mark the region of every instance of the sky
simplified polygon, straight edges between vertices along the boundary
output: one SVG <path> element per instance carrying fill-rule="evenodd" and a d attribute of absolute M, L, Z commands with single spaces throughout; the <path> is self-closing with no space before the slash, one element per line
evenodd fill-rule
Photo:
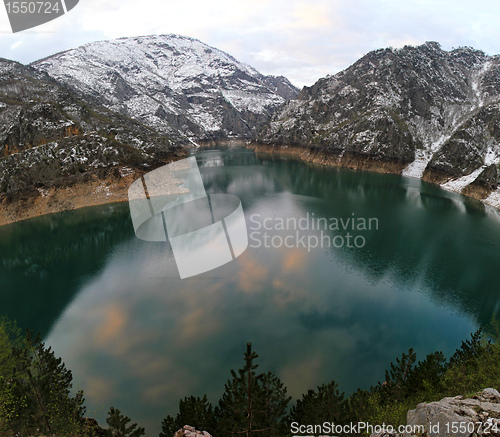
<path fill-rule="evenodd" d="M 318 79 L 346 68 L 369 51 L 379 48 L 421 44 L 427 41 L 438 41 L 446 51 L 458 46 L 471 46 L 482 50 L 488 54 L 500 54 L 500 2 L 496 0 L 406 0 L 184 0 L 180 1 L 158 0 L 80 0 L 79 4 L 65 15 L 33 29 L 12 34 L 6 11 L 0 6 L 0 57 L 28 63 L 52 54 L 91 42 L 122 37 L 173 33 L 193 37 L 228 53 L 265 74 L 284 75 L 299 87 L 312 85 Z"/>

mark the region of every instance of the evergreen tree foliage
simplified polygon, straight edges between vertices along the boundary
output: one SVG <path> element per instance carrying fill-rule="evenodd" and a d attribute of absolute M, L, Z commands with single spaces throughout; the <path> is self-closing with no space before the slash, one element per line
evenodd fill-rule
<path fill-rule="evenodd" d="M 199 430 L 207 431 L 212 434 L 214 432 L 215 426 L 214 412 L 212 407 L 205 394 L 203 398 L 191 396 L 183 399 L 179 401 L 179 412 L 175 418 L 168 416 L 162 421 L 162 432 L 160 433 L 160 437 L 173 437 L 175 433 L 185 425 L 189 425 Z"/>
<path fill-rule="evenodd" d="M 15 363 L 12 376 L 13 382 L 13 390 L 16 397 L 23 401 L 16 412 L 16 419 L 14 423 L 17 428 L 29 430 L 38 429 L 42 432 L 56 434 L 74 434 L 79 432 L 85 410 L 83 392 L 79 391 L 73 398 L 70 392 L 72 385 L 72 373 L 65 366 L 61 359 L 56 357 L 50 347 L 46 348 L 39 335 L 35 336 L 28 331 L 23 347 L 14 347 L 12 352 Z"/>
<path fill-rule="evenodd" d="M 482 329 L 478 329 L 477 331 L 472 334 L 470 339 L 463 341 L 460 348 L 456 350 L 456 351 L 449 361 L 449 367 L 458 364 L 466 364 L 477 358 L 483 349 L 482 340 Z"/>
<path fill-rule="evenodd" d="M 390 369 L 385 371 L 385 382 L 381 385 L 382 399 L 386 402 L 399 401 L 406 398 L 409 390 L 408 382 L 411 378 L 413 367 L 416 361 L 416 354 L 412 348 L 410 348 L 407 354 L 403 353 L 401 358 L 397 358 L 395 363 L 390 363 Z"/>
<path fill-rule="evenodd" d="M 257 435 L 265 437 L 282 435 L 287 429 L 286 421 L 288 417 L 287 411 L 290 400 L 285 387 L 278 377 L 269 372 L 264 374 L 255 372 L 258 366 L 254 361 L 260 356 L 252 350 L 252 345 L 248 342 L 246 351 L 244 355 L 245 365 L 236 372 L 231 369 L 231 379 L 226 383 L 224 392 L 218 406 L 216 413 L 218 421 L 217 428 L 217 436 L 244 436 Z"/>
<path fill-rule="evenodd" d="M 359 387 L 358 390 L 350 395 L 346 402 L 347 414 L 348 422 L 355 422 L 364 419 L 368 417 L 371 409 L 371 404 L 372 394 L 367 390 L 361 390 Z"/>
<path fill-rule="evenodd" d="M 168 415 L 167 416 L 162 422 L 161 426 L 161 431 L 159 435 L 159 437 L 173 437 L 175 434 L 183 425 L 178 426 L 176 421 L 172 416 Z"/>
<path fill-rule="evenodd" d="M 22 339 L 21 330 L 17 327 L 15 323 L 10 321 L 6 317 L 1 317 L 0 320 L 0 376 L 5 376 L 10 373 L 14 364 L 12 353 L 12 348 L 21 344 Z"/>
<path fill-rule="evenodd" d="M 0 431 L 7 435 L 14 433 L 20 436 L 42 433 L 62 435 L 81 435 L 83 415 L 85 411 L 83 404 L 83 392 L 78 392 L 75 396 L 71 396 L 72 380 L 72 374 L 65 366 L 60 358 L 56 358 L 51 348 L 46 348 L 40 337 L 28 332 L 24 340 L 19 340 L 18 331 L 4 322 L 0 324 L 0 354 L 2 361 L 0 368 Z"/>
<path fill-rule="evenodd" d="M 341 424 L 346 423 L 348 415 L 347 410 L 348 405 L 344 397 L 344 393 L 340 393 L 337 383 L 332 380 L 331 382 L 317 387 L 317 390 L 310 390 L 299 399 L 291 412 L 292 420 L 304 424 L 320 424 L 326 422 L 333 422 L 337 424 Z"/>
<path fill-rule="evenodd" d="M 218 421 L 217 426 L 217 435 L 222 437 L 227 436 L 248 436 L 256 434 L 263 437 L 280 435 L 286 429 L 287 409 L 290 399 L 287 395 L 286 389 L 278 378 L 271 373 L 263 374 L 256 373 L 257 365 L 254 361 L 258 358 L 258 354 L 253 351 L 249 342 L 244 356 L 245 366 L 236 372 L 231 370 L 232 378 L 226 383 L 224 392 L 218 406 L 216 413 Z"/>
<path fill-rule="evenodd" d="M 268 435 L 275 436 L 281 436 L 287 433 L 289 426 L 287 421 L 290 417 L 287 413 L 288 405 L 291 397 L 287 396 L 287 389 L 278 377 L 271 372 L 268 372 L 262 376 L 262 387 L 264 399 L 264 411 L 263 409 L 264 418 L 263 425 L 269 429 Z"/>
<path fill-rule="evenodd" d="M 0 434 L 7 433 L 11 429 L 11 425 L 20 406 L 21 400 L 15 398 L 12 376 L 12 370 L 14 366 L 14 361 L 12 355 L 12 348 L 19 343 L 19 331 L 13 324 L 3 317 L 0 321 Z"/>
<path fill-rule="evenodd" d="M 413 394 L 420 391 L 424 391 L 428 390 L 434 392 L 442 391 L 442 377 L 446 369 L 446 359 L 442 351 L 436 352 L 427 355 L 427 357 L 416 365 L 408 378 L 409 394 Z"/>
<path fill-rule="evenodd" d="M 263 405 L 259 404 L 258 394 L 261 375 L 257 375 L 255 371 L 258 365 L 254 364 L 254 361 L 259 355 L 251 350 L 251 345 L 247 343 L 247 351 L 245 354 L 245 366 L 237 372 L 231 370 L 232 379 L 229 380 L 225 386 L 225 390 L 219 404 L 219 429 L 223 432 L 233 435 L 244 434 L 248 437 L 252 432 L 256 430 L 256 412 L 263 409 Z"/>
<path fill-rule="evenodd" d="M 145 429 L 140 427 L 135 423 L 128 425 L 131 420 L 130 418 L 122 414 L 120 410 L 111 407 L 108 413 L 108 417 L 106 421 L 109 427 L 106 431 L 107 437 L 139 437 L 145 435 Z"/>
<path fill-rule="evenodd" d="M 397 358 L 395 363 L 390 363 L 390 369 L 386 371 L 386 381 L 379 385 L 380 395 L 380 399 L 383 403 L 387 404 L 398 401 L 403 401 L 418 392 L 426 391 L 433 392 L 439 392 L 441 389 L 441 380 L 446 368 L 446 360 L 442 352 L 435 352 L 427 355 L 426 359 L 416 364 L 416 354 L 411 347 L 407 354 L 403 353 L 401 358 Z"/>

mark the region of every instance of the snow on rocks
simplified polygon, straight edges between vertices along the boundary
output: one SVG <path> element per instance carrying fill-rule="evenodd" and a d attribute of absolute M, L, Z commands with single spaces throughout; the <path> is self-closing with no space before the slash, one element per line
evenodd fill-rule
<path fill-rule="evenodd" d="M 500 188 L 496 190 L 491 192 L 486 199 L 482 200 L 487 204 L 490 205 L 496 208 L 500 208 Z"/>
<path fill-rule="evenodd" d="M 249 138 L 286 99 L 279 94 L 279 89 L 295 95 L 299 92 L 284 78 L 264 76 L 250 66 L 239 62 L 225 52 L 209 46 L 195 39 L 176 35 L 156 35 L 152 36 L 126 38 L 92 43 L 45 58 L 32 64 L 36 68 L 73 87 L 86 94 L 90 94 L 111 109 L 138 120 L 168 135 L 177 130 L 189 137 L 204 139 L 227 136 L 230 131 Z"/>
<path fill-rule="evenodd" d="M 429 162 L 432 158 L 432 152 L 425 150 L 418 150 L 415 156 L 415 160 L 411 163 L 403 170 L 402 175 L 404 176 L 416 178 L 422 178 L 424 172 Z"/>
<path fill-rule="evenodd" d="M 445 183 L 441 184 L 443 188 L 460 193 L 464 188 L 474 182 L 481 173 L 487 166 L 482 166 L 477 169 L 470 174 L 459 178 L 453 179 Z"/>

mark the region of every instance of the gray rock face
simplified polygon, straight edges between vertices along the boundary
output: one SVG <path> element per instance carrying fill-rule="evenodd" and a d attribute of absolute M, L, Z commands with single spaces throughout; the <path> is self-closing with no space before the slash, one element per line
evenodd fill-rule
<path fill-rule="evenodd" d="M 269 118 L 272 113 L 289 99 L 297 96 L 298 90 L 284 77 L 264 76 L 249 66 L 237 61 L 229 55 L 195 39 L 173 35 L 127 38 L 93 43 L 45 58 L 31 65 L 81 92 L 92 96 L 104 106 L 141 122 L 173 137 L 184 138 L 184 141 L 213 140 L 235 137 L 242 138 L 251 138 Z"/>
<path fill-rule="evenodd" d="M 158 135 L 155 131 L 121 115 L 99 106 L 93 100 L 85 100 L 44 73 L 12 61 L 0 59 L 0 158 L 0 198 L 5 195 L 11 198 L 28 193 L 38 195 L 36 188 L 46 187 L 81 178 L 87 173 L 109 173 L 116 167 L 125 166 L 140 170 L 184 152 L 169 138 Z"/>
<path fill-rule="evenodd" d="M 428 437 L 468 437 L 485 435 L 494 436 L 500 436 L 500 393 L 495 389 L 487 388 L 470 399 L 466 399 L 461 396 L 445 398 L 437 402 L 419 404 L 416 409 L 408 412 L 407 417 L 407 424 L 417 430 L 416 426 L 422 427 Z M 413 437 L 418 434 L 384 434 L 388 437 Z M 371 437 L 383 437 L 380 434 Z"/>
<path fill-rule="evenodd" d="M 403 174 L 415 177 L 432 176 L 447 181 L 472 175 L 465 185 L 473 182 L 484 171 L 488 171 L 482 179 L 487 179 L 490 187 L 496 185 L 498 180 L 492 181 L 491 164 L 498 168 L 500 161 L 500 56 L 491 57 L 471 48 L 460 48 L 449 52 L 442 50 L 438 43 L 427 43 L 421 46 L 398 49 L 381 49 L 368 54 L 347 69 L 335 75 L 321 79 L 311 87 L 305 87 L 297 100 L 290 102 L 275 114 L 270 122 L 259 135 L 258 141 L 267 145 L 302 146 L 340 156 L 347 153 L 363 158 L 382 161 L 395 161 L 404 165 Z"/>

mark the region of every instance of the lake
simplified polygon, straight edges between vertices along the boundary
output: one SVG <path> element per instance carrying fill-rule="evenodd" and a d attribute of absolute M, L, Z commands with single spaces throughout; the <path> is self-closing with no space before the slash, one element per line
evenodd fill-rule
<path fill-rule="evenodd" d="M 23 326 L 40 332 L 73 373 L 75 387 L 84 389 L 88 413 L 104 425 L 107 410 L 112 405 L 146 428 L 147 436 L 157 436 L 165 414 L 175 415 L 180 397 L 205 394 L 216 403 L 232 370 L 242 367 L 246 342 L 252 342 L 261 371 L 271 370 L 281 378 L 294 398 L 322 383 L 335 379 L 346 393 L 381 382 L 391 361 L 413 346 L 419 359 L 439 349 L 448 356 L 480 326 L 486 326 L 499 311 L 500 219 L 496 211 L 476 201 L 406 177 L 315 166 L 284 156 L 258 155 L 244 148 L 194 151 L 207 193 L 230 193 L 241 199 L 247 225 L 250 246 L 236 260 L 201 275 L 180 280 L 171 249 L 164 243 L 136 239 L 127 203 L 87 208 L 33 219 L 0 227 L 0 310 Z"/>

